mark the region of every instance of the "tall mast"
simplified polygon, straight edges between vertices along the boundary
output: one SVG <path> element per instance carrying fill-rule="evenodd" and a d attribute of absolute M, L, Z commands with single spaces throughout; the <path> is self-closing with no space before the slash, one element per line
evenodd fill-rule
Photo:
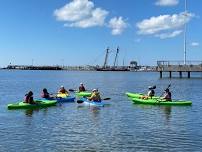
<path fill-rule="evenodd" d="M 186 48 L 187 50 L 186 43 L 187 43 L 186 36 L 186 23 L 185 21 L 184 30 L 184 65 L 186 65 L 186 59 L 187 61 L 186 56 Z M 187 13 L 187 0 L 185 0 L 185 19 L 186 21 Z"/>
<path fill-rule="evenodd" d="M 117 49 L 116 54 L 114 62 L 114 66 L 115 68 L 116 64 L 118 56 L 119 51 L 119 47 L 117 47 Z"/>
<path fill-rule="evenodd" d="M 106 52 L 105 59 L 103 67 L 106 68 L 107 64 L 108 57 L 109 51 L 109 47 L 107 47 Z"/>

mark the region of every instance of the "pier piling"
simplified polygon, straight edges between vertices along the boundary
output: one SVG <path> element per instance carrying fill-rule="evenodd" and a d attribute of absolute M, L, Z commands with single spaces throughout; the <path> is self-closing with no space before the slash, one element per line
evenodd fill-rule
<path fill-rule="evenodd" d="M 183 76 L 183 72 L 187 73 L 187 78 L 191 78 L 191 71 L 192 73 L 195 72 L 202 72 L 202 61 L 187 61 L 185 65 L 183 61 L 157 61 L 157 71 L 160 72 L 160 78 L 163 78 L 163 72 L 168 72 L 169 74 L 169 78 L 172 78 L 172 73 L 174 72 L 178 72 L 179 74 L 179 78 L 182 78 Z"/>

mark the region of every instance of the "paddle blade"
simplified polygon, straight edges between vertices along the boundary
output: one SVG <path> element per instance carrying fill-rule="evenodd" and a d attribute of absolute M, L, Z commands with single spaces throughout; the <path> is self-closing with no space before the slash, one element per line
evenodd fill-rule
<path fill-rule="evenodd" d="M 68 90 L 71 92 L 73 92 L 77 90 L 71 89 Z"/>
<path fill-rule="evenodd" d="M 103 98 L 105 99 L 101 99 L 104 100 L 110 100 L 112 98 Z"/>
<path fill-rule="evenodd" d="M 81 104 L 81 103 L 85 102 L 82 100 L 77 100 L 77 103 Z"/>

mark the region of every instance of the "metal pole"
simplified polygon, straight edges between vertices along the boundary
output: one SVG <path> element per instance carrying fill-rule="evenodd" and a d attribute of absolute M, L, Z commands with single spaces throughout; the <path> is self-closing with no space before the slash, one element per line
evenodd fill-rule
<path fill-rule="evenodd" d="M 106 50 L 105 60 L 104 63 L 103 67 L 106 68 L 107 64 L 108 57 L 109 51 L 109 46 Z"/>
<path fill-rule="evenodd" d="M 117 49 L 114 62 L 114 68 L 117 64 L 118 65 L 117 63 L 116 65 L 118 56 L 119 51 L 119 47 L 117 47 Z"/>
<path fill-rule="evenodd" d="M 184 30 L 184 65 L 186 65 L 186 41 L 187 43 L 186 36 L 186 23 L 185 21 Z M 187 0 L 185 0 L 185 19 L 186 21 L 187 13 Z"/>

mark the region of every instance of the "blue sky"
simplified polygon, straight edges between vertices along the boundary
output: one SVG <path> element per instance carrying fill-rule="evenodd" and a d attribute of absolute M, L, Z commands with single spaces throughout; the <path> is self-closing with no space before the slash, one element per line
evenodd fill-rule
<path fill-rule="evenodd" d="M 202 21 L 201 17 L 202 1 L 194 0 L 187 0 L 187 7 L 188 11 L 185 16 L 184 7 L 184 0 L 92 0 L 20 0 L 16 1 L 12 0 L 1 0 L 0 5 L 0 17 L 1 21 L 0 26 L 0 67 L 4 67 L 10 63 L 15 64 L 22 64 L 29 65 L 33 63 L 35 65 L 84 65 L 102 65 L 104 60 L 105 50 L 108 46 L 110 49 L 109 64 L 113 62 L 117 45 L 120 49 L 119 60 L 119 65 L 123 65 L 123 60 L 126 66 L 132 59 L 143 65 L 156 65 L 156 60 L 183 60 L 183 28 L 185 23 L 187 23 L 187 60 L 202 60 Z"/>

